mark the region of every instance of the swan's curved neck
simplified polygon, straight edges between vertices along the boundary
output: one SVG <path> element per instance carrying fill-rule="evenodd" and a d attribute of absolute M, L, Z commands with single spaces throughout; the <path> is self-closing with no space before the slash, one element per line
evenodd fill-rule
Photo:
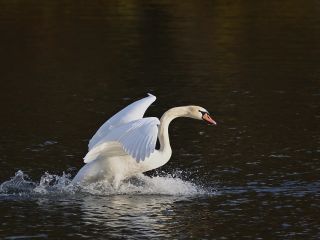
<path fill-rule="evenodd" d="M 176 107 L 170 109 L 164 113 L 160 120 L 159 134 L 158 134 L 160 145 L 160 151 L 166 152 L 170 152 L 171 154 L 171 149 L 169 137 L 168 129 L 170 122 L 174 119 L 178 117 L 187 117 L 188 115 L 188 107 Z"/>

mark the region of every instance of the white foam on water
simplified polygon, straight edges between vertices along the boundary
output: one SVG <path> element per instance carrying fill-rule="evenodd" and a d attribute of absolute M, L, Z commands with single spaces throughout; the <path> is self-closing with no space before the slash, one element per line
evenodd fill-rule
<path fill-rule="evenodd" d="M 86 193 L 94 195 L 114 195 L 118 194 L 137 195 L 160 195 L 187 196 L 212 194 L 214 191 L 209 190 L 190 181 L 186 181 L 178 177 L 170 175 L 149 177 L 141 174 L 140 176 L 123 181 L 116 190 L 109 182 L 99 182 L 84 186 L 71 184 L 71 175 L 64 173 L 60 176 L 47 173 L 43 175 L 38 183 L 30 180 L 28 176 L 20 170 L 11 179 L 0 184 L 0 196 L 16 195 L 23 196 L 52 195 Z"/>

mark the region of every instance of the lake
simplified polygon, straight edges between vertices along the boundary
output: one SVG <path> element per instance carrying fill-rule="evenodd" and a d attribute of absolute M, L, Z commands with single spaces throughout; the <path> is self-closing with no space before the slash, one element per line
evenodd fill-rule
<path fill-rule="evenodd" d="M 297 1 L 185 1 L 180 3 L 166 0 L 138 1 L 13 1 L 5 0 L 0 2 L 0 111 L 0 239 L 208 239 L 320 239 L 320 233 L 320 54 L 320 2 L 313 0 L 306 2 Z M 146 97 L 148 92 L 156 95 L 158 100 L 146 111 L 146 116 L 160 117 L 168 108 L 185 105 L 199 105 L 209 110 L 217 122 L 217 126 L 208 126 L 202 122 L 183 118 L 173 121 L 169 130 L 173 153 L 171 160 L 161 168 L 146 173 L 143 179 L 128 179 L 116 190 L 102 182 L 83 188 L 70 187 L 69 182 L 82 166 L 88 143 L 95 132 L 107 119 L 133 101 Z"/>

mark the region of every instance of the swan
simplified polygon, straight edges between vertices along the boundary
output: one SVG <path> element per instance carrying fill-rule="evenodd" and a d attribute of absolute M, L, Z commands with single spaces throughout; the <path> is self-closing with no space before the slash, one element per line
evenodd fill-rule
<path fill-rule="evenodd" d="M 103 124 L 94 135 L 90 141 L 88 147 L 89 151 L 84 158 L 85 165 L 81 168 L 72 181 L 73 184 L 87 185 L 99 181 L 107 181 L 117 188 L 122 180 L 134 176 L 139 175 L 147 171 L 161 167 L 168 162 L 171 156 L 172 152 L 169 139 L 168 128 L 171 121 L 178 117 L 187 117 L 195 119 L 202 120 L 211 125 L 216 125 L 216 123 L 209 114 L 207 110 L 198 106 L 187 106 L 175 107 L 170 109 L 164 113 L 160 120 L 155 117 L 150 117 L 142 118 L 147 109 L 157 98 L 153 95 L 148 93 L 148 96 L 130 104 L 112 117 Z M 156 150 L 156 142 L 159 138 L 160 145 L 160 149 Z"/>

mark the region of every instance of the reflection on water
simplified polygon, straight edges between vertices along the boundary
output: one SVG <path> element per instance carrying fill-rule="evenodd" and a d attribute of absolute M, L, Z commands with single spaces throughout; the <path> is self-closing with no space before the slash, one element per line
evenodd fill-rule
<path fill-rule="evenodd" d="M 0 181 L 2 188 L 0 198 L 0 238 L 15 239 L 19 237 L 65 239 L 122 237 L 131 235 L 133 239 L 145 237 L 213 239 L 258 238 L 271 239 L 320 238 L 317 211 L 319 207 L 319 150 L 320 30 L 319 1 L 235 1 L 189 1 L 185 2 L 159 1 L 136 2 L 92 1 L 83 4 L 76 1 L 61 2 L 37 1 L 20 2 L 4 0 L 0 4 L 0 82 L 0 106 L 2 113 L 0 119 Z M 110 116 L 129 103 L 144 96 L 148 91 L 159 97 L 146 114 L 159 117 L 170 107 L 189 104 L 201 105 L 211 112 L 219 124 L 215 129 L 189 119 L 180 119 L 172 123 L 170 131 L 173 154 L 171 161 L 158 171 L 146 174 L 155 178 L 143 186 L 133 184 L 122 189 L 121 195 L 101 193 L 101 187 L 79 191 L 66 188 L 69 175 L 61 176 L 64 171 L 73 175 L 82 165 L 88 141 L 98 127 Z M 9 180 L 20 168 L 30 179 L 17 178 L 18 188 L 13 186 Z M 183 175 L 173 178 L 178 171 Z M 203 189 L 211 194 L 200 194 Z"/>
<path fill-rule="evenodd" d="M 171 206 L 177 197 L 145 196 L 113 196 L 109 198 L 103 198 L 97 199 L 95 196 L 93 200 L 91 197 L 85 198 L 81 205 L 81 218 L 85 225 L 99 225 L 105 228 L 105 232 L 111 235 L 120 237 L 124 234 L 137 234 L 142 237 L 170 237 L 170 233 L 166 231 L 164 222 L 171 221 L 171 216 L 172 212 Z"/>

